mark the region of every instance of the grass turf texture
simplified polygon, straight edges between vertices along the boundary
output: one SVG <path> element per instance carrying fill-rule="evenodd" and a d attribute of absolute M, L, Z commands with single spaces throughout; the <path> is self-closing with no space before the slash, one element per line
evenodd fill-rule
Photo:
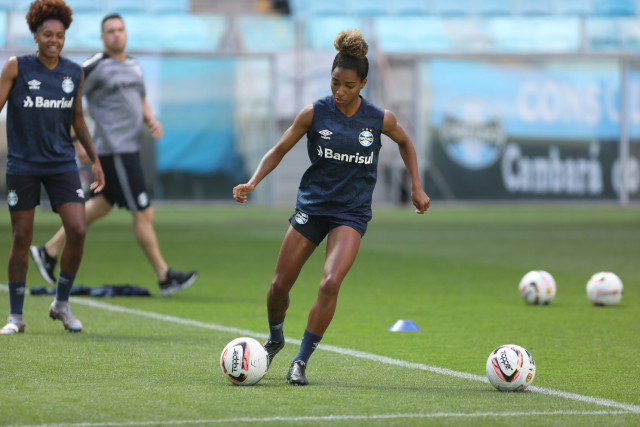
<path fill-rule="evenodd" d="M 71 303 L 86 329 L 80 334 L 70 334 L 46 317 L 51 297 L 25 297 L 26 334 L 0 337 L 0 425 L 157 422 L 267 418 L 270 425 L 327 424 L 327 418 L 286 419 L 292 417 L 363 416 L 397 414 L 433 414 L 414 418 L 335 419 L 334 425 L 419 425 L 423 424 L 526 425 L 639 425 L 640 414 L 579 415 L 584 411 L 616 411 L 612 408 L 530 392 L 500 393 L 486 383 L 388 365 L 322 350 L 322 345 L 331 345 L 482 376 L 489 352 L 500 344 L 515 343 L 529 349 L 537 362 L 537 373 L 532 385 L 639 405 L 640 299 L 640 213 L 637 208 L 500 206 L 442 207 L 436 203 L 426 216 L 415 215 L 409 207 L 399 210 L 376 209 L 357 261 L 343 284 L 335 318 L 306 372 L 312 386 L 300 389 L 286 384 L 284 377 L 298 346 L 290 342 L 275 360 L 265 378 L 255 387 L 234 387 L 220 374 L 219 355 L 225 344 L 238 335 Z M 200 276 L 192 287 L 169 298 L 160 297 L 153 272 L 133 238 L 129 213 L 118 211 L 88 228 L 85 255 L 76 283 L 92 286 L 129 283 L 150 288 L 153 298 L 116 298 L 99 302 L 263 333 L 267 333 L 265 297 L 290 211 L 237 205 L 220 207 L 156 208 L 156 229 L 165 258 L 173 269 L 199 269 Z M 322 271 L 325 245 L 321 245 L 307 264 L 293 289 L 284 332 L 287 337 L 301 338 Z M 527 306 L 516 291 L 520 278 L 531 269 L 545 269 L 555 277 L 559 291 L 550 306 Z M 585 297 L 585 285 L 591 274 L 604 270 L 616 271 L 625 285 L 625 295 L 617 307 L 594 307 Z M 46 210 L 37 211 L 33 243 L 42 244 L 59 225 L 59 218 Z M 423 329 L 418 332 L 386 332 L 397 319 L 411 319 Z M 5 243 L 0 249 L 0 259 L 8 259 L 10 228 L 8 213 L 0 221 Z M 552 415 L 481 416 L 477 413 L 560 412 Z M 44 284 L 31 260 L 27 287 Z M 0 306 L 8 314 L 8 294 L 0 291 Z"/>

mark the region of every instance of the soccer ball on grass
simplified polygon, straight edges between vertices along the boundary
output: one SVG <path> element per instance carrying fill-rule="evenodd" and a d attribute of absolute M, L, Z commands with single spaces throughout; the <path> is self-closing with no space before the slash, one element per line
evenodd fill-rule
<path fill-rule="evenodd" d="M 533 270 L 535 271 L 530 271 L 523 276 L 519 284 L 519 292 L 524 301 L 530 304 L 534 304 L 547 305 L 552 301 L 556 293 L 556 284 L 554 279 L 550 273 L 542 270 Z"/>
<path fill-rule="evenodd" d="M 592 276 L 587 283 L 586 288 L 587 297 L 594 305 L 605 306 L 612 306 L 618 304 L 622 298 L 623 290 L 623 286 L 622 282 L 618 276 L 611 272 L 599 272 Z"/>
<path fill-rule="evenodd" d="M 244 386 L 254 385 L 263 378 L 267 371 L 268 363 L 267 352 L 259 341 L 249 337 L 241 337 L 233 340 L 226 345 L 221 354 L 220 362 L 222 371 L 225 376 L 232 384 Z"/>
<path fill-rule="evenodd" d="M 486 373 L 490 383 L 499 390 L 504 391 L 517 391 L 522 390 L 531 384 L 534 378 L 536 370 L 534 359 L 527 350 L 520 346 L 512 344 L 507 344 L 497 348 L 490 354 L 486 364 Z"/>

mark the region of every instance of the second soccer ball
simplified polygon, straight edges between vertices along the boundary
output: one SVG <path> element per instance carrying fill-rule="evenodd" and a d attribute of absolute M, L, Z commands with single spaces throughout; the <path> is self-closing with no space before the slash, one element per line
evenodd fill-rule
<path fill-rule="evenodd" d="M 530 304 L 536 304 L 545 305 L 550 303 L 556 295 L 556 284 L 552 275 L 546 271 L 542 270 L 529 271 L 529 272 L 523 276 L 519 284 L 519 292 L 524 301 Z"/>

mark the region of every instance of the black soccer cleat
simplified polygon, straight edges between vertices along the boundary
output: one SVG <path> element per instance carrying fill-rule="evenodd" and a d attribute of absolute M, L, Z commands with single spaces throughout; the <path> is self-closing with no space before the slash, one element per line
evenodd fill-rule
<path fill-rule="evenodd" d="M 46 251 L 44 246 L 30 246 L 30 252 L 33 259 L 41 275 L 45 281 L 52 285 L 56 285 L 56 278 L 54 274 L 54 269 L 57 262 L 57 258 L 52 257 L 48 255 Z"/>
<path fill-rule="evenodd" d="M 305 374 L 306 366 L 305 362 L 298 360 L 292 363 L 287 374 L 286 379 L 288 384 L 295 385 L 304 386 L 309 384 Z"/>
<path fill-rule="evenodd" d="M 185 273 L 169 269 L 166 277 L 165 281 L 158 283 L 161 290 L 162 296 L 169 296 L 174 294 L 179 291 L 187 288 L 193 284 L 197 277 L 197 271 L 193 271 Z"/>
<path fill-rule="evenodd" d="M 284 339 L 281 341 L 273 341 L 269 339 L 267 339 L 267 340 L 263 345 L 268 354 L 268 366 L 269 366 L 271 362 L 278 352 L 284 347 L 285 343 Z"/>

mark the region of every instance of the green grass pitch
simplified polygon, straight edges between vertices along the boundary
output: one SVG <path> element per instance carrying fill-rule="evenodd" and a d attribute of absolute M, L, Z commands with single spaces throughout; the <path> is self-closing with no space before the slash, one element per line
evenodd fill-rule
<path fill-rule="evenodd" d="M 79 334 L 70 334 L 46 316 L 51 297 L 26 296 L 25 306 L 26 334 L 0 337 L 0 426 L 19 425 L 99 426 L 248 424 L 255 425 L 511 425 L 560 426 L 640 425 L 640 209 L 596 205 L 495 205 L 443 206 L 435 202 L 426 216 L 415 215 L 412 208 L 377 208 L 355 264 L 343 284 L 335 317 L 307 370 L 310 387 L 291 387 L 283 380 L 305 326 L 307 314 L 315 298 L 323 264 L 324 243 L 311 258 L 293 289 L 284 332 L 289 341 L 260 383 L 252 387 L 234 387 L 221 375 L 218 356 L 226 343 L 245 332 L 263 341 L 267 330 L 265 298 L 290 210 L 237 205 L 156 208 L 156 229 L 165 258 L 174 269 L 199 269 L 199 278 L 191 288 L 167 299 L 160 297 L 152 269 L 134 240 L 129 213 L 121 210 L 89 227 L 84 258 L 76 283 L 91 286 L 128 283 L 149 288 L 155 296 L 105 299 L 78 296 L 71 304 L 86 328 Z M 500 393 L 483 380 L 486 359 L 495 346 L 516 343 L 530 350 L 538 367 L 531 391 Z M 550 271 L 558 285 L 557 297 L 549 306 L 526 306 L 516 288 L 522 275 L 535 268 Z M 617 272 L 625 285 L 624 297 L 617 307 L 595 307 L 586 299 L 585 286 L 591 274 L 604 270 Z M 34 243 L 42 244 L 59 225 L 59 217 L 42 208 L 36 214 Z M 4 241 L 0 253 L 5 265 L 0 282 L 6 284 L 6 264 L 10 243 L 9 214 L 5 213 L 0 221 Z M 386 331 L 398 319 L 411 319 L 422 329 L 416 333 Z M 27 287 L 45 284 L 31 262 Z M 4 286 L 0 292 L 0 308 L 8 315 L 8 295 Z"/>

